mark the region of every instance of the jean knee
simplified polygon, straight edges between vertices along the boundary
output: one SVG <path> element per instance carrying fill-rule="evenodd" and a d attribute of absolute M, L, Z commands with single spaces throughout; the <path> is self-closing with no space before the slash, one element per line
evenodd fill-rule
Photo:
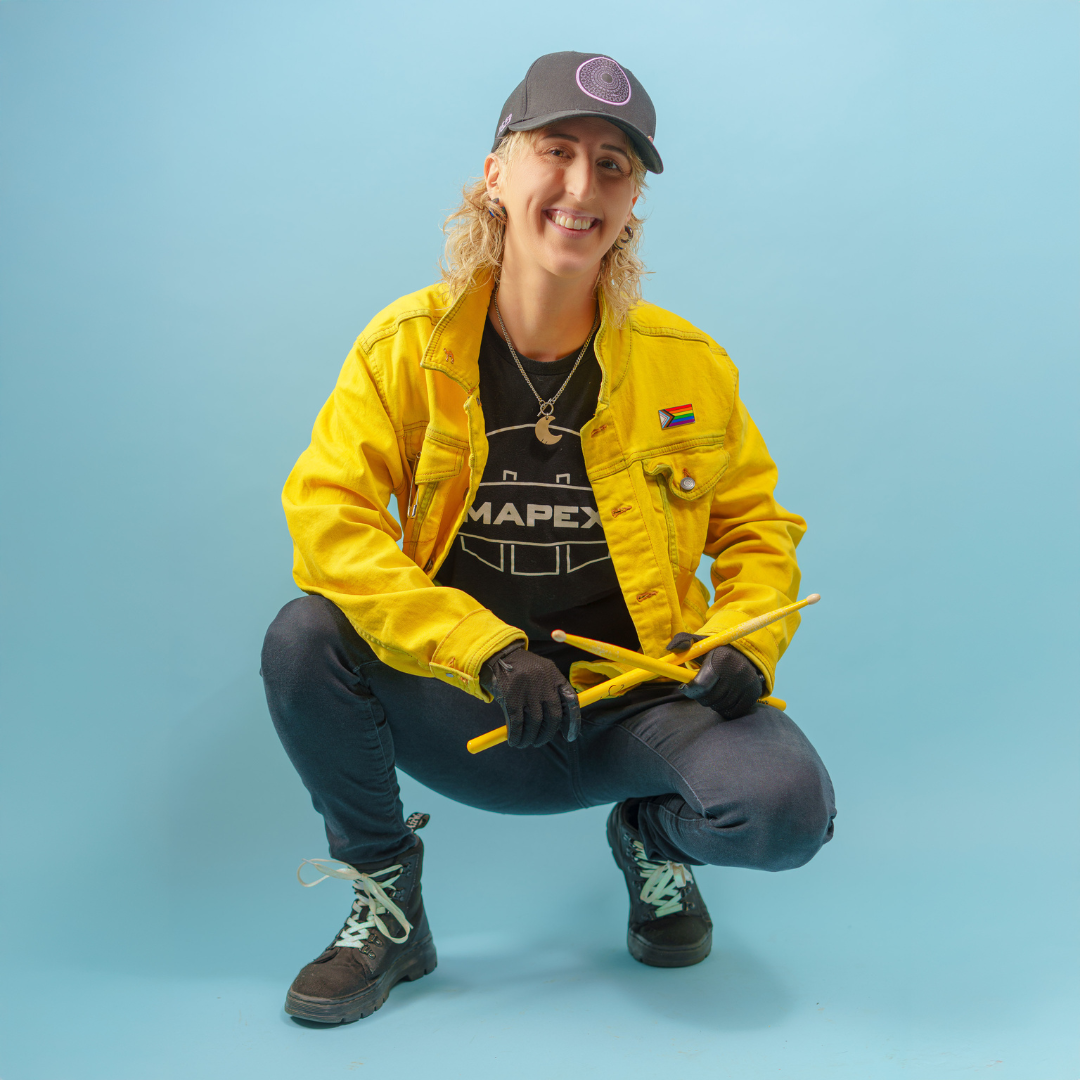
<path fill-rule="evenodd" d="M 832 836 L 834 809 L 831 782 L 820 770 L 808 766 L 756 793 L 753 821 L 757 836 L 756 849 L 759 869 L 775 871 L 797 868 L 809 862 Z"/>
<path fill-rule="evenodd" d="M 317 667 L 317 658 L 324 655 L 328 645 L 340 638 L 336 607 L 326 598 L 316 595 L 306 595 L 287 602 L 267 629 L 261 652 L 261 674 L 268 688 L 292 682 L 304 670 L 310 671 Z"/>
<path fill-rule="evenodd" d="M 705 862 L 714 865 L 731 865 L 776 872 L 799 867 L 808 862 L 832 836 L 833 801 L 831 783 L 825 773 L 807 763 L 807 767 L 759 777 L 753 787 L 731 796 L 722 804 L 706 810 L 707 827 L 698 840 L 707 849 L 696 853 Z"/>

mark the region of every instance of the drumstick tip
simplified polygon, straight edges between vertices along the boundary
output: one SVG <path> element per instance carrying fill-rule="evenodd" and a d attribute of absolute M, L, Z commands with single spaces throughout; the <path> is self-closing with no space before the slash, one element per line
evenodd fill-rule
<path fill-rule="evenodd" d="M 562 643 L 566 641 L 566 633 L 561 630 L 557 629 L 551 632 L 551 638 L 557 642 Z"/>
<path fill-rule="evenodd" d="M 814 604 L 818 602 L 821 598 L 820 594 L 814 593 L 805 598 L 805 602 L 808 604 Z"/>

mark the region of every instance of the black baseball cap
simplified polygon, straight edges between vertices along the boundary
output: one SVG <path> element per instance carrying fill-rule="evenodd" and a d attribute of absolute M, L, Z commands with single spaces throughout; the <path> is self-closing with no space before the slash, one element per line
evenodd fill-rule
<path fill-rule="evenodd" d="M 599 117 L 616 125 L 627 134 L 648 170 L 659 175 L 663 170 L 663 163 L 653 144 L 655 129 L 655 110 L 650 98 L 633 74 L 607 55 L 567 51 L 547 54 L 534 61 L 523 80 L 513 91 L 501 110 L 492 150 L 496 149 L 507 132 L 534 130 L 568 117 Z"/>

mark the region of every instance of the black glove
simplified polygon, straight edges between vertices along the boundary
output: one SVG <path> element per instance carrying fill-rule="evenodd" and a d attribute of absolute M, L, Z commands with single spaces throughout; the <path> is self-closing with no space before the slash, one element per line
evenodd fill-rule
<path fill-rule="evenodd" d="M 765 691 L 764 679 L 753 663 L 732 646 L 721 646 L 703 654 L 699 672 L 692 682 L 683 685 L 683 693 L 719 714 L 723 720 L 731 720 L 748 714 Z M 669 652 L 682 652 L 698 641 L 705 640 L 702 635 L 679 633 L 666 647 Z"/>
<path fill-rule="evenodd" d="M 561 730 L 568 742 L 574 741 L 580 733 L 581 721 L 577 693 L 551 660 L 528 651 L 519 641 L 484 661 L 479 674 L 480 684 L 502 708 L 508 730 L 508 744 L 515 748 L 537 747 L 546 744 Z"/>

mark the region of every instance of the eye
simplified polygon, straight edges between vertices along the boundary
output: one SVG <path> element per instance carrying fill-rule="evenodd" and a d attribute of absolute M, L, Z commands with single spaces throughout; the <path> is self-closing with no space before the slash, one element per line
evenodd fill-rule
<path fill-rule="evenodd" d="M 607 158 L 599 160 L 598 164 L 602 169 L 623 175 L 624 170 L 621 164 L 614 159 Z"/>

